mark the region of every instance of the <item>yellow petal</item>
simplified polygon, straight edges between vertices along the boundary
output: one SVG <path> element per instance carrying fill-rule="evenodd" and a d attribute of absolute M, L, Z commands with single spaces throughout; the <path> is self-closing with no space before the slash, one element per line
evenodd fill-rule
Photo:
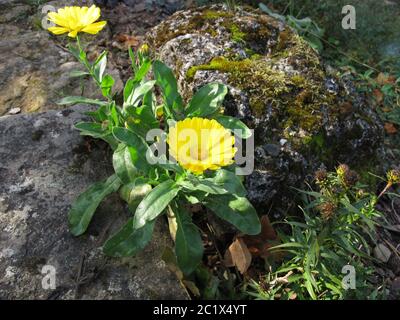
<path fill-rule="evenodd" d="M 68 35 L 68 36 L 72 38 L 76 38 L 78 33 L 78 30 L 73 30 L 69 32 Z"/>
<path fill-rule="evenodd" d="M 96 34 L 103 29 L 107 22 L 105 21 L 99 21 L 101 22 L 94 23 L 87 26 L 82 29 L 81 31 L 84 32 L 91 34 Z"/>
<path fill-rule="evenodd" d="M 99 19 L 100 17 L 101 11 L 100 13 L 100 8 L 99 8 L 94 5 L 93 5 L 87 10 L 86 15 L 86 22 L 88 25 L 93 23 Z"/>
<path fill-rule="evenodd" d="M 67 28 L 69 26 L 67 21 L 66 21 L 64 17 L 59 14 L 55 12 L 52 12 L 48 13 L 48 20 L 51 21 L 57 25 L 62 27 L 66 27 Z"/>
<path fill-rule="evenodd" d="M 66 28 L 62 27 L 52 27 L 48 28 L 49 31 L 56 35 L 57 35 L 63 34 L 68 32 L 70 31 Z"/>

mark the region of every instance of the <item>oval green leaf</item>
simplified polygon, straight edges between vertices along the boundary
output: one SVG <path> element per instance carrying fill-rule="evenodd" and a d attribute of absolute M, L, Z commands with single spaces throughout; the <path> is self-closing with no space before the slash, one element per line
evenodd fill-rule
<path fill-rule="evenodd" d="M 200 263 L 202 259 L 203 253 L 203 245 L 200 233 L 196 225 L 194 225 L 191 218 L 189 214 L 185 209 L 174 206 L 173 212 L 174 212 L 178 226 L 176 236 L 175 250 L 178 264 L 183 273 L 188 275 L 192 273 L 197 267 Z"/>
<path fill-rule="evenodd" d="M 127 146 L 123 144 L 119 144 L 118 148 L 115 151 L 113 155 L 113 165 L 115 172 L 124 184 L 126 184 L 134 180 L 138 175 L 139 171 L 134 165 L 132 161 L 131 155 Z"/>
<path fill-rule="evenodd" d="M 221 195 L 219 196 L 210 196 L 204 200 L 204 205 L 211 210 L 218 216 L 223 219 L 229 222 L 242 232 L 246 234 L 253 235 L 258 235 L 261 231 L 261 225 L 256 211 L 249 201 L 244 197 L 239 197 L 231 195 Z"/>
<path fill-rule="evenodd" d="M 130 218 L 123 228 L 113 236 L 107 240 L 103 247 L 103 251 L 106 255 L 114 257 L 127 257 L 136 255 L 139 251 L 143 250 L 148 243 L 151 239 L 153 233 L 154 225 L 155 221 L 151 221 L 147 223 L 142 227 L 138 229 L 133 228 L 135 227 L 133 222 L 134 218 Z"/>
<path fill-rule="evenodd" d="M 135 217 L 134 224 L 135 228 L 139 228 L 145 225 L 149 221 L 151 221 L 158 217 L 165 209 L 168 205 L 177 195 L 181 188 L 172 180 L 166 180 L 153 189 L 141 202 L 137 208 L 135 213 Z"/>
<path fill-rule="evenodd" d="M 235 132 L 239 137 L 239 138 L 246 139 L 250 138 L 252 136 L 252 132 L 243 122 L 236 118 L 228 116 L 222 115 L 217 115 L 213 118 L 219 123 L 226 128 L 231 130 Z"/>
<path fill-rule="evenodd" d="M 189 117 L 204 117 L 211 114 L 215 113 L 220 107 L 228 91 L 227 87 L 223 84 L 219 83 L 209 83 L 198 90 L 189 103 L 184 113 Z"/>
<path fill-rule="evenodd" d="M 110 194 L 117 191 L 121 185 L 121 182 L 117 175 L 113 175 L 105 181 L 96 183 L 89 187 L 85 192 L 81 194 L 73 204 L 71 209 L 69 213 L 69 226 L 72 234 L 76 236 L 83 234 L 86 230 L 98 206 L 103 199 Z"/>

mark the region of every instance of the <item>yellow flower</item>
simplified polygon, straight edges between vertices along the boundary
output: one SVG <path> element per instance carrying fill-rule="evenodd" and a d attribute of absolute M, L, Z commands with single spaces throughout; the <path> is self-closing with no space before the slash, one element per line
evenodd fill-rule
<path fill-rule="evenodd" d="M 106 24 L 106 21 L 95 22 L 100 18 L 100 9 L 93 4 L 90 8 L 88 7 L 68 6 L 60 9 L 56 12 L 52 12 L 48 13 L 47 19 L 58 25 L 47 29 L 54 34 L 58 35 L 63 34 L 67 32 L 69 37 L 75 38 L 79 32 L 85 32 L 91 34 L 96 34 L 103 29 Z"/>
<path fill-rule="evenodd" d="M 143 54 L 148 54 L 149 50 L 149 47 L 146 43 L 144 44 L 139 48 L 139 52 Z"/>
<path fill-rule="evenodd" d="M 230 131 L 226 129 L 215 120 L 200 118 L 194 118 L 188 118 L 182 121 L 177 122 L 175 126 L 170 128 L 167 140 L 169 147 L 170 155 L 175 158 L 182 167 L 196 174 L 200 174 L 209 169 L 216 170 L 221 167 L 229 165 L 233 163 L 233 158 L 238 149 L 233 147 L 235 140 Z"/>

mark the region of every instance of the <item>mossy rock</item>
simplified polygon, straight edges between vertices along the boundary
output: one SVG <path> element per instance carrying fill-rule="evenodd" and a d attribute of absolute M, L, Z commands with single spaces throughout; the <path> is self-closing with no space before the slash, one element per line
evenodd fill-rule
<path fill-rule="evenodd" d="M 328 72 L 319 55 L 289 27 L 282 22 L 249 7 L 240 7 L 233 13 L 220 4 L 191 10 L 178 12 L 152 30 L 147 37 L 147 41 L 158 57 L 174 70 L 184 99 L 188 100 L 199 87 L 210 82 L 222 82 L 229 86 L 229 93 L 224 105 L 225 113 L 240 118 L 255 131 L 256 152 L 254 173 L 246 178 L 249 197 L 257 207 L 265 209 L 271 202 L 279 209 L 283 209 L 282 203 L 290 203 L 290 187 L 300 187 L 316 168 L 324 166 L 331 170 L 341 162 L 370 170 L 378 161 L 383 134 L 382 126 L 377 115 L 363 97 L 358 94 L 350 81 L 336 76 L 335 71 Z"/>

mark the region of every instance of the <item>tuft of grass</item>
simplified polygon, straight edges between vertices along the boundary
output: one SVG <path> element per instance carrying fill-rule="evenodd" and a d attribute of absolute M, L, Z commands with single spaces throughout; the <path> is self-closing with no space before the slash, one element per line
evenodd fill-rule
<path fill-rule="evenodd" d="M 378 219 L 382 219 L 382 215 L 375 207 L 377 200 L 376 194 L 366 192 L 366 186 L 358 182 L 358 175 L 345 165 L 340 165 L 335 172 L 328 172 L 320 169 L 316 174 L 316 181 L 319 191 L 310 191 L 298 190 L 303 197 L 302 218 L 288 217 L 285 221 L 276 224 L 282 244 L 271 248 L 271 252 L 284 254 L 283 261 L 262 279 L 257 282 L 253 280 L 250 284 L 249 294 L 257 299 L 368 299 L 376 299 L 384 296 L 385 292 L 383 287 L 376 288 L 372 278 L 374 271 L 373 263 L 374 259 L 370 255 L 370 250 L 376 238 L 376 227 Z M 354 271 L 354 289 L 344 286 L 343 280 L 349 268 Z"/>

